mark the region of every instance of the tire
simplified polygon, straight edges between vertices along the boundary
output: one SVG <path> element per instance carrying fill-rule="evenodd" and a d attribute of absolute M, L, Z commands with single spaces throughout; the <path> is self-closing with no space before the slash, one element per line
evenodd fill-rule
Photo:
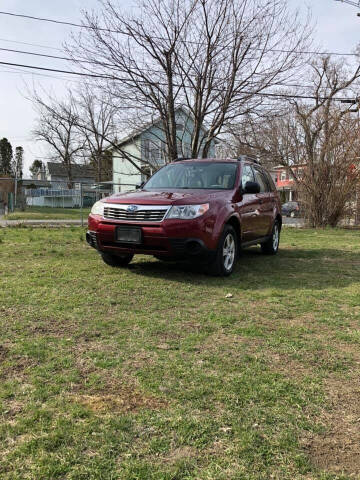
<path fill-rule="evenodd" d="M 276 220 L 273 226 L 272 232 L 270 237 L 265 243 L 261 244 L 261 248 L 263 253 L 269 255 L 275 255 L 278 251 L 280 239 L 280 226 L 278 221 Z"/>
<path fill-rule="evenodd" d="M 210 265 L 210 274 L 218 276 L 229 276 L 233 272 L 236 262 L 238 255 L 238 241 L 236 233 L 234 229 L 231 225 L 225 225 L 224 229 L 219 241 L 213 262 Z"/>
<path fill-rule="evenodd" d="M 126 254 L 119 256 L 117 256 L 102 252 L 101 255 L 103 261 L 108 265 L 114 267 L 124 267 L 128 265 L 131 261 L 134 255 L 132 254 Z"/>

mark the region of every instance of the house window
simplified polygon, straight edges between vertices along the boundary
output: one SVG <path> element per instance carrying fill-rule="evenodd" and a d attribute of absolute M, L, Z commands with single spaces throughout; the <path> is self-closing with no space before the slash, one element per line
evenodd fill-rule
<path fill-rule="evenodd" d="M 178 157 L 184 157 L 184 154 L 182 141 L 178 140 L 177 141 L 177 149 Z"/>
<path fill-rule="evenodd" d="M 150 150 L 150 157 L 152 161 L 158 161 L 160 157 L 160 149 L 158 145 L 153 143 Z"/>
<path fill-rule="evenodd" d="M 150 141 L 149 139 L 145 139 L 144 142 L 144 156 L 147 161 L 150 157 Z"/>
<path fill-rule="evenodd" d="M 161 154 L 161 150 L 159 146 L 156 142 L 152 141 L 149 139 L 144 139 L 143 154 L 145 160 L 156 162 L 160 160 Z"/>
<path fill-rule="evenodd" d="M 280 181 L 286 181 L 287 177 L 286 171 L 283 171 L 281 172 Z"/>
<path fill-rule="evenodd" d="M 176 131 L 177 133 L 181 133 L 182 134 L 184 130 L 184 124 L 182 123 L 177 123 L 176 126 Z"/>
<path fill-rule="evenodd" d="M 184 143 L 184 156 L 187 158 L 191 158 L 191 145 L 188 143 Z"/>

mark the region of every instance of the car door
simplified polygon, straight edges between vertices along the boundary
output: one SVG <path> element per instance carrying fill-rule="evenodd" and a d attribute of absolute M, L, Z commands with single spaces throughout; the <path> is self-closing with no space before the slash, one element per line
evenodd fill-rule
<path fill-rule="evenodd" d="M 248 242 L 256 239 L 258 234 L 258 220 L 260 204 L 258 196 L 255 194 L 243 193 L 240 202 L 236 205 L 241 219 L 242 242 Z M 250 181 L 254 183 L 255 177 L 251 164 L 244 164 L 242 168 L 241 177 L 241 188 L 244 189 L 246 182 Z"/>
<path fill-rule="evenodd" d="M 259 214 L 256 220 L 256 230 L 257 238 L 264 237 L 270 233 L 273 221 L 273 212 L 274 206 L 272 197 L 271 193 L 271 189 L 266 174 L 260 166 L 254 164 L 253 168 L 255 177 L 255 181 L 260 184 L 260 192 L 257 196 L 259 201 Z"/>

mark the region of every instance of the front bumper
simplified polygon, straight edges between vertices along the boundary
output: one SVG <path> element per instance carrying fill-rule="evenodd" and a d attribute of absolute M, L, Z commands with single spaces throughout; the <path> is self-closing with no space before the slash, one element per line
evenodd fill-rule
<path fill-rule="evenodd" d="M 163 222 L 149 225 L 137 222 L 115 222 L 106 220 L 101 217 L 94 215 L 89 215 L 89 229 L 86 235 L 87 242 L 91 246 L 99 251 L 111 253 L 115 255 L 127 253 L 136 254 L 145 254 L 170 257 L 185 258 L 207 257 L 214 254 L 216 247 L 216 243 L 207 231 L 207 227 L 203 220 L 196 220 L 180 222 L 173 220 L 167 220 Z M 115 240 L 115 236 L 116 227 L 123 225 L 142 227 L 142 243 L 139 245 L 120 243 Z"/>

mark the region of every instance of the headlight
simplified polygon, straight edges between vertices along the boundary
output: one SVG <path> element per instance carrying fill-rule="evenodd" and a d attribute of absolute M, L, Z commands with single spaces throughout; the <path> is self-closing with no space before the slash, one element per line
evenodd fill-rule
<path fill-rule="evenodd" d="M 101 201 L 97 201 L 93 206 L 91 210 L 91 214 L 95 215 L 99 215 L 103 216 L 104 212 L 104 203 Z"/>
<path fill-rule="evenodd" d="M 209 208 L 209 204 L 203 204 L 199 205 L 188 205 L 172 206 L 169 211 L 166 217 L 168 219 L 173 219 L 177 218 L 186 220 L 196 218 L 202 215 L 207 212 Z"/>

